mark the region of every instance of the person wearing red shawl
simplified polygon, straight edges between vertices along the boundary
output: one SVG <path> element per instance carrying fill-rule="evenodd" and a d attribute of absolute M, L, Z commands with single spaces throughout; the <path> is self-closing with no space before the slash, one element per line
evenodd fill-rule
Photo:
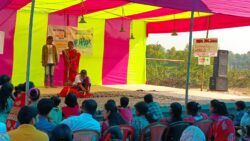
<path fill-rule="evenodd" d="M 71 86 L 74 81 L 77 74 L 78 74 L 78 70 L 80 58 L 80 53 L 75 49 L 74 48 L 74 43 L 71 41 L 69 41 L 68 44 L 68 49 L 63 50 L 64 66 L 64 85 L 67 86 Z"/>

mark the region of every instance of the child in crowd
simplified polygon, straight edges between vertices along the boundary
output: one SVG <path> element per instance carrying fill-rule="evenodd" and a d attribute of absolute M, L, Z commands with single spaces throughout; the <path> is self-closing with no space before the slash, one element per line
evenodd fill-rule
<path fill-rule="evenodd" d="M 235 116 L 234 124 L 235 126 L 239 126 L 242 118 L 246 112 L 245 111 L 246 106 L 245 102 L 241 101 L 237 101 L 235 104 L 237 112 Z"/>
<path fill-rule="evenodd" d="M 45 99 L 41 99 L 38 103 L 37 107 L 38 111 L 38 121 L 35 126 L 36 126 L 36 128 L 48 134 L 49 137 L 52 131 L 55 127 L 55 123 L 54 125 L 51 121 L 50 123 L 49 117 L 49 114 L 52 109 L 54 105 L 52 100 L 47 98 L 43 98 Z"/>
<path fill-rule="evenodd" d="M 235 139 L 235 132 L 233 123 L 231 119 L 226 116 L 224 116 L 225 112 L 223 109 L 224 109 L 223 103 L 217 100 L 212 100 L 210 103 L 210 112 L 213 114 L 209 117 L 214 121 L 213 124 L 212 128 L 210 131 L 208 138 L 215 141 L 234 141 Z"/>
<path fill-rule="evenodd" d="M 131 124 L 133 117 L 132 113 L 132 109 L 129 107 L 128 106 L 129 102 L 129 98 L 124 96 L 125 97 L 121 97 L 120 99 L 120 103 L 119 112 L 123 118 L 123 119 L 127 121 L 127 123 Z"/>
<path fill-rule="evenodd" d="M 78 116 L 80 113 L 80 108 L 78 104 L 76 95 L 74 93 L 69 93 L 66 97 L 65 99 L 65 103 L 67 106 L 62 107 L 62 111 L 64 119 L 65 118 L 67 118 L 71 116 Z"/>
<path fill-rule="evenodd" d="M 133 128 L 134 126 L 135 132 L 134 137 L 134 141 L 139 141 L 141 132 L 142 132 L 143 128 L 144 128 L 150 124 L 151 123 L 155 122 L 155 119 L 154 119 L 152 114 L 149 113 L 148 106 L 145 102 L 137 102 L 139 103 L 135 104 L 136 113 L 136 117 L 133 118 L 132 123 Z"/>
<path fill-rule="evenodd" d="M 80 74 L 77 75 L 74 82 L 73 83 L 73 87 L 77 88 L 77 89 L 85 94 L 89 94 L 90 93 L 90 89 L 91 85 L 90 79 L 87 75 L 87 71 L 85 70 L 81 70 Z"/>
<path fill-rule="evenodd" d="M 196 122 L 202 120 L 208 119 L 208 116 L 205 114 L 198 111 L 201 109 L 201 105 L 200 107 L 199 103 L 193 102 L 188 102 L 186 106 L 187 114 L 191 116 L 192 117 L 186 118 L 183 120 L 185 121 L 194 123 L 192 122 Z"/>
<path fill-rule="evenodd" d="M 71 129 L 65 124 L 60 124 L 58 125 L 53 129 L 51 134 L 50 141 L 71 141 L 75 140 L 73 138 L 73 133 Z"/>
<path fill-rule="evenodd" d="M 110 100 L 105 104 L 105 110 L 104 115 L 103 115 L 105 120 L 102 125 L 102 135 L 109 127 L 118 125 L 127 124 L 127 123 L 118 112 L 117 110 L 117 106 L 116 106 L 115 102 L 114 102 Z"/>
<path fill-rule="evenodd" d="M 49 117 L 52 123 L 53 122 L 55 124 L 59 124 L 62 120 L 62 111 L 60 107 L 59 106 L 59 105 L 61 101 L 61 99 L 57 96 L 53 96 L 54 97 L 51 97 L 52 102 L 53 100 L 53 107 L 49 114 Z"/>
<path fill-rule="evenodd" d="M 160 105 L 158 102 L 154 102 L 153 100 L 153 96 L 150 94 L 148 94 L 144 96 L 144 102 L 146 102 L 148 106 L 149 111 L 154 117 L 154 119 L 158 121 L 162 118 L 163 118 L 163 116 Z"/>
<path fill-rule="evenodd" d="M 14 103 L 12 99 L 11 100 L 11 96 L 13 89 L 13 85 L 10 83 L 5 83 L 5 85 L 4 83 L 0 89 L 0 122 L 5 123 L 6 123 L 7 118 L 13 106 L 13 102 Z"/>
<path fill-rule="evenodd" d="M 29 91 L 28 95 L 32 103 L 28 106 L 31 106 L 35 108 L 37 108 L 37 106 L 40 96 L 40 90 L 36 88 L 31 88 Z"/>

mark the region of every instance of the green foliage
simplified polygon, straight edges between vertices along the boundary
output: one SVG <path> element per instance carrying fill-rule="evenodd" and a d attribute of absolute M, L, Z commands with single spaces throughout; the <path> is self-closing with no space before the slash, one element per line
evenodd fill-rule
<path fill-rule="evenodd" d="M 175 87 L 185 88 L 188 57 L 188 52 L 187 48 L 182 51 L 177 51 L 175 47 L 173 47 L 170 49 L 166 50 L 160 45 L 154 45 L 152 44 L 147 46 L 147 58 L 158 58 L 178 60 L 185 60 L 182 63 L 170 62 L 153 61 L 149 60 L 147 62 L 147 79 L 149 84 L 160 85 Z M 231 87 L 250 87 L 250 72 L 249 74 L 250 68 L 250 54 L 241 55 L 237 54 L 229 53 L 229 69 L 228 73 L 229 85 Z M 190 77 L 190 87 L 196 87 L 196 88 L 201 86 L 202 76 L 202 69 L 204 69 L 204 79 L 203 83 L 205 88 L 208 88 L 209 83 L 209 79 L 212 75 L 213 71 L 213 58 L 211 58 L 211 65 L 207 66 L 202 66 L 198 65 L 198 60 L 196 57 L 192 57 Z"/>

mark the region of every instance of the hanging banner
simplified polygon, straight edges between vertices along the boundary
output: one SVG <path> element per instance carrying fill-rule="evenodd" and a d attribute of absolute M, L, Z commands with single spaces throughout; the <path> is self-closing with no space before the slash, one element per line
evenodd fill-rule
<path fill-rule="evenodd" d="M 198 57 L 198 65 L 210 65 L 210 57 Z"/>
<path fill-rule="evenodd" d="M 200 38 L 198 39 L 194 39 L 193 42 L 193 55 L 196 57 L 203 57 L 207 56 L 210 57 L 215 57 L 217 56 L 218 46 L 218 39 L 216 38 Z"/>
<path fill-rule="evenodd" d="M 0 54 L 3 54 L 4 50 L 4 41 L 5 33 L 2 31 L 0 31 Z"/>
<path fill-rule="evenodd" d="M 48 28 L 48 36 L 53 36 L 54 41 L 53 43 L 57 48 L 57 49 L 60 54 L 63 50 L 68 48 L 68 41 L 73 41 L 76 49 L 83 55 L 92 55 L 92 48 L 93 34 L 93 30 L 92 28 L 86 29 L 78 29 L 77 27 L 65 26 L 59 26 L 49 25 Z"/>

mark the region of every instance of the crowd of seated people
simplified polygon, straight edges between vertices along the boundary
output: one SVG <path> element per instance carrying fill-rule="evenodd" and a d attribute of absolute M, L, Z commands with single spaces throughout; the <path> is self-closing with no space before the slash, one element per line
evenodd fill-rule
<path fill-rule="evenodd" d="M 207 140 L 214 141 L 236 141 L 236 134 L 242 141 L 250 141 L 250 111 L 246 110 L 246 105 L 242 100 L 235 103 L 237 113 L 233 117 L 229 113 L 225 103 L 218 100 L 210 100 L 210 117 L 201 111 L 201 107 L 199 103 L 192 101 L 185 105 L 187 117 L 183 115 L 183 107 L 180 103 L 176 102 L 171 103 L 169 107 L 169 116 L 164 116 L 159 103 L 154 101 L 152 93 L 145 95 L 143 100 L 134 105 L 135 113 L 132 112 L 132 109 L 129 105 L 129 98 L 124 96 L 120 98 L 120 104 L 118 107 L 115 101 L 111 99 L 106 102 L 102 111 L 103 121 L 100 121 L 95 118 L 97 113 L 98 103 L 93 99 L 86 99 L 79 105 L 76 94 L 70 93 L 66 96 L 65 101 L 66 106 L 60 107 L 61 99 L 57 95 L 49 98 L 41 98 L 39 89 L 35 88 L 34 84 L 30 81 L 30 90 L 26 96 L 25 84 L 21 84 L 16 87 L 13 86 L 9 77 L 5 75 L 0 77 L 0 140 L 7 141 L 74 141 L 74 133 L 83 130 L 92 130 L 99 134 L 102 141 L 110 141 L 114 139 L 123 141 L 123 132 L 119 125 L 130 125 L 134 130 L 133 141 L 140 141 L 140 136 L 144 134 L 144 140 L 151 140 L 151 130 L 143 130 L 153 123 L 159 122 L 164 124 L 169 127 L 177 123 L 188 123 L 184 130 L 180 130 L 179 141 L 203 141 Z M 194 124 L 205 120 L 211 120 L 212 123 L 207 134 Z M 166 141 L 177 140 L 167 134 L 171 128 L 166 128 L 162 135 L 162 141 Z M 30 98 L 26 102 L 26 97 Z"/>

